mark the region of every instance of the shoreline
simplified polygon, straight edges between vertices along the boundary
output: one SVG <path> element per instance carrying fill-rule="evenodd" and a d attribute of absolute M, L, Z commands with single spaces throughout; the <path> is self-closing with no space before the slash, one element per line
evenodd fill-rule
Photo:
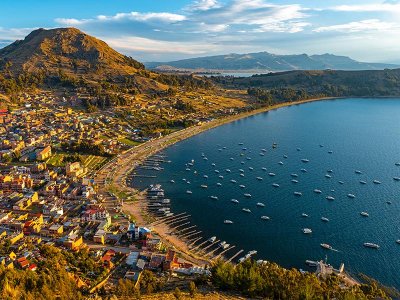
<path fill-rule="evenodd" d="M 138 146 L 134 147 L 119 155 L 102 168 L 99 172 L 105 172 L 112 177 L 112 185 L 119 190 L 125 192 L 135 195 L 135 201 L 130 203 L 125 202 L 122 206 L 123 211 L 132 215 L 135 221 L 138 226 L 150 226 L 160 237 L 165 244 L 174 248 L 187 260 L 200 265 L 209 264 L 211 259 L 196 255 L 190 251 L 188 242 L 175 235 L 171 235 L 169 226 L 162 221 L 153 226 L 151 222 L 146 222 L 145 217 L 143 213 L 147 214 L 147 200 L 143 196 L 143 192 L 126 185 L 126 177 L 139 165 L 149 157 L 161 151 L 174 144 L 214 128 L 242 119 L 281 108 L 313 102 L 327 100 L 342 99 L 339 97 L 323 97 L 291 102 L 286 102 L 249 111 L 212 120 L 206 123 L 200 125 L 196 125 L 174 132 L 170 134 L 144 143 Z M 102 185 L 99 190 L 107 191 L 107 185 Z"/>

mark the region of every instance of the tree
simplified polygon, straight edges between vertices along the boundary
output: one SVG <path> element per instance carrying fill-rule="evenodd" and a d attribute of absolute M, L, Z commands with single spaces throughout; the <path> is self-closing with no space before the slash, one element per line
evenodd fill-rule
<path fill-rule="evenodd" d="M 175 299 L 180 300 L 182 297 L 182 293 L 178 287 L 176 287 L 173 294 L 175 298 Z"/>
<path fill-rule="evenodd" d="M 197 291 L 197 289 L 195 283 L 192 281 L 190 281 L 189 284 L 189 292 L 191 297 L 194 298 Z"/>

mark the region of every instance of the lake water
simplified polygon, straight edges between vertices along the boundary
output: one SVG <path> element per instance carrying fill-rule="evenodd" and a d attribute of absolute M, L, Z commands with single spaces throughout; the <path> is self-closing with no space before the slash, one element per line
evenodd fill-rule
<path fill-rule="evenodd" d="M 206 238 L 213 236 L 237 246 L 230 255 L 241 249 L 258 251 L 256 258 L 274 261 L 285 267 L 305 268 L 305 259 L 316 260 L 328 258 L 328 262 L 337 267 L 343 262 L 346 270 L 354 274 L 361 272 L 373 277 L 385 284 L 400 288 L 400 244 L 395 243 L 400 237 L 400 182 L 395 181 L 392 177 L 400 177 L 400 167 L 394 164 L 400 161 L 400 99 L 340 99 L 321 101 L 287 107 L 239 120 L 208 131 L 174 145 L 163 151 L 171 163 L 163 163 L 164 171 L 138 171 L 147 174 L 156 174 L 157 178 L 134 181 L 138 188 L 145 188 L 151 183 L 161 183 L 172 202 L 172 211 L 176 213 L 187 212 Z M 363 247 L 365 241 L 381 245 L 379 250 Z M 320 243 L 329 243 L 336 251 L 322 249 Z M 186 164 L 192 160 L 196 161 L 190 171 L 186 171 Z M 311 228 L 313 232 L 309 235 L 303 234 L 302 228 Z M 270 216 L 270 221 L 260 220 L 262 215 Z M 233 220 L 234 224 L 224 224 L 225 219 Z M 244 213 L 241 208 L 249 208 L 251 213 Z M 365 218 L 359 214 L 364 211 L 370 216 Z M 257 201 L 264 203 L 265 207 L 256 206 Z M 329 222 L 321 222 L 321 217 L 329 218 Z M 239 204 L 231 203 L 232 198 L 239 200 Z M 243 169 L 245 176 L 241 178 L 239 169 Z M 336 200 L 328 201 L 326 196 L 332 196 Z M 354 199 L 347 197 L 349 193 L 356 195 Z M 314 193 L 314 189 L 321 189 L 321 194 Z M 297 191 L 303 193 L 300 197 L 293 194 Z M 244 197 L 244 193 L 251 193 L 251 198 Z M 211 195 L 217 196 L 218 200 L 209 199 Z M 374 184 L 372 180 L 379 180 L 382 184 Z M 202 184 L 208 185 L 208 189 L 200 188 Z M 277 148 L 272 148 L 273 141 L 277 143 Z M 354 170 L 360 170 L 363 174 L 356 174 Z M 263 157 L 261 148 L 267 150 Z M 297 178 L 291 177 L 292 173 L 298 174 Z M 192 190 L 192 195 L 187 194 L 186 190 Z M 281 187 L 272 187 L 275 182 Z M 301 217 L 304 212 L 310 217 Z M 204 161 L 202 153 L 209 159 Z M 191 184 L 183 182 L 185 177 Z M 171 178 L 175 180 L 175 184 L 170 183 Z M 307 164 L 301 159 L 309 159 Z M 231 178 L 238 183 L 230 183 Z M 272 178 L 269 172 L 276 173 Z M 304 167 L 308 172 L 301 172 Z M 244 190 L 238 185 L 245 185 Z M 255 177 L 263 177 L 261 181 Z"/>

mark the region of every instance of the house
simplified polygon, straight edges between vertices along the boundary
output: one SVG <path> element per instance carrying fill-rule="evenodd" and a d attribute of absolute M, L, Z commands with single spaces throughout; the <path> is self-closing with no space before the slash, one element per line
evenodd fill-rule
<path fill-rule="evenodd" d="M 50 226 L 48 230 L 51 235 L 55 236 L 59 235 L 63 233 L 63 225 L 61 224 L 54 224 Z"/>
<path fill-rule="evenodd" d="M 36 160 L 41 161 L 43 161 L 47 159 L 51 156 L 52 152 L 51 151 L 51 146 L 44 147 L 46 148 L 36 150 Z"/>

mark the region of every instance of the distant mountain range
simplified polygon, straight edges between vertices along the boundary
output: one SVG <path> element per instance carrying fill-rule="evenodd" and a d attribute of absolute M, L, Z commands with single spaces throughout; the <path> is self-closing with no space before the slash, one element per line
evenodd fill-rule
<path fill-rule="evenodd" d="M 328 69 L 341 70 L 376 70 L 400 68 L 400 65 L 377 63 L 371 63 L 359 62 L 348 57 L 344 56 L 339 56 L 331 54 L 313 55 L 302 54 L 298 55 L 278 55 L 265 52 L 241 54 L 233 54 L 203 57 L 167 62 L 149 62 L 144 64 L 147 68 L 164 71 L 172 70 L 191 71 L 204 71 L 209 72 L 219 71 L 224 72 L 228 71 L 233 72 L 237 71 L 242 72 L 271 72 L 297 70 L 324 70 Z"/>

